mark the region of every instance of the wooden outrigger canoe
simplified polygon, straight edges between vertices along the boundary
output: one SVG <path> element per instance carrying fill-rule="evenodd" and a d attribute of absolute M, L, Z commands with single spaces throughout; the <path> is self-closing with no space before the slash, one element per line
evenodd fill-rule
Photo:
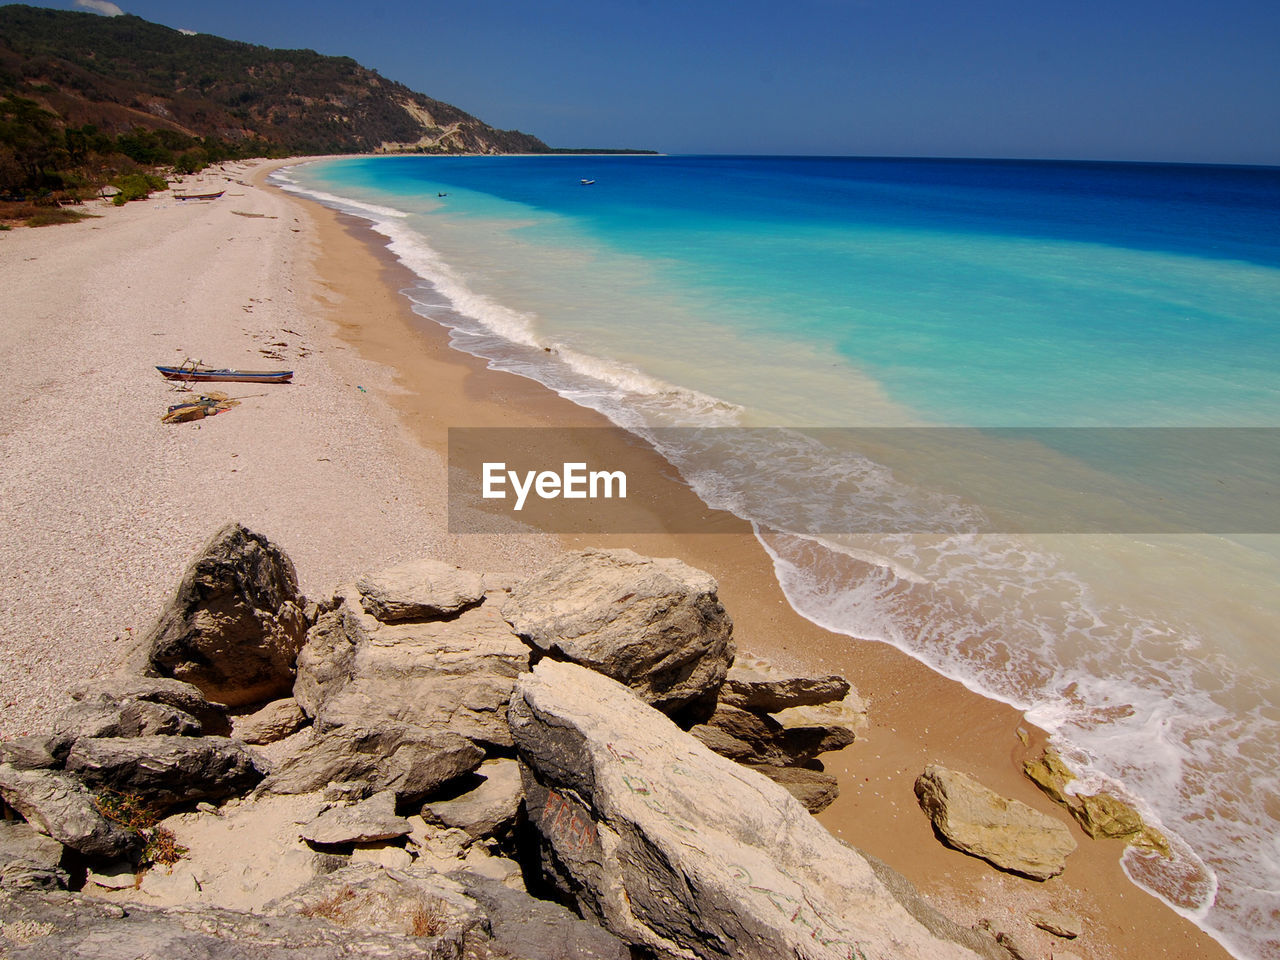
<path fill-rule="evenodd" d="M 199 194 L 174 194 L 176 200 L 214 200 L 220 198 L 225 192 L 225 190 L 213 193 Z"/>
<path fill-rule="evenodd" d="M 265 383 L 289 383 L 293 375 L 293 370 L 274 370 L 264 371 L 204 368 L 189 365 L 176 367 L 156 365 L 156 369 L 168 380 L 208 382 L 215 381 Z"/>

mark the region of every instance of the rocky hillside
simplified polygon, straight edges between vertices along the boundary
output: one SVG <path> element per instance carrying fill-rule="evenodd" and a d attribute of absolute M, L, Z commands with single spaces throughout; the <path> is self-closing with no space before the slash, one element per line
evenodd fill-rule
<path fill-rule="evenodd" d="M 516 131 L 499 131 L 457 108 L 408 89 L 345 57 L 324 56 L 310 50 L 277 50 L 202 34 L 191 35 L 129 15 L 110 17 L 18 5 L 0 6 L 0 97 L 29 100 L 55 115 L 68 128 L 91 125 L 110 137 L 141 128 L 230 142 L 260 142 L 265 152 L 283 155 L 409 150 L 436 153 L 546 152 L 549 148 L 538 138 Z"/>

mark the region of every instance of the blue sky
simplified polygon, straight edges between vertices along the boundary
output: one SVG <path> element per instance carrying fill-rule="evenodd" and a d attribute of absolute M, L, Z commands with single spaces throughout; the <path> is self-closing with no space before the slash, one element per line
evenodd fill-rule
<path fill-rule="evenodd" d="M 673 153 L 767 153 L 1068 158 L 1280 164 L 1280 0 L 1084 0 L 1053 4 L 1035 0 L 736 0 L 450 0 L 446 2 L 296 0 L 116 0 L 125 11 L 164 24 L 261 44 L 347 55 L 408 86 L 472 112 L 493 125 L 530 131 L 555 146 L 645 147 Z M 74 0 L 54 0 L 40 5 L 72 9 Z"/>

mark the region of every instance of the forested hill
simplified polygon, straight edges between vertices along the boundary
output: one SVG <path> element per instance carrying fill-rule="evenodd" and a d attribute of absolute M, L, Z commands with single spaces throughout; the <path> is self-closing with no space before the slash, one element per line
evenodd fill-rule
<path fill-rule="evenodd" d="M 91 127 L 112 138 L 142 128 L 234 144 L 258 144 L 256 153 L 307 154 L 411 150 L 435 153 L 547 152 L 548 147 L 538 138 L 516 131 L 499 131 L 457 108 L 415 92 L 346 57 L 324 56 L 310 50 L 278 50 L 202 34 L 188 34 L 129 15 L 112 17 L 18 5 L 0 6 L 0 102 L 33 101 L 64 129 Z"/>

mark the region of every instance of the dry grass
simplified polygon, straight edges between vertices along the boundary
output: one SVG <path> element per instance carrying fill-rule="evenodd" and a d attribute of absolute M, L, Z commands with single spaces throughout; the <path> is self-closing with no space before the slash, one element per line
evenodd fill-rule
<path fill-rule="evenodd" d="M 351 901 L 357 896 L 351 887 L 345 887 L 322 900 L 303 908 L 298 912 L 307 917 L 322 917 L 338 924 L 343 923 L 352 905 Z"/>
<path fill-rule="evenodd" d="M 447 915 L 438 901 L 421 898 L 412 910 L 409 920 L 409 935 L 417 937 L 433 937 L 442 934 L 447 927 Z"/>

